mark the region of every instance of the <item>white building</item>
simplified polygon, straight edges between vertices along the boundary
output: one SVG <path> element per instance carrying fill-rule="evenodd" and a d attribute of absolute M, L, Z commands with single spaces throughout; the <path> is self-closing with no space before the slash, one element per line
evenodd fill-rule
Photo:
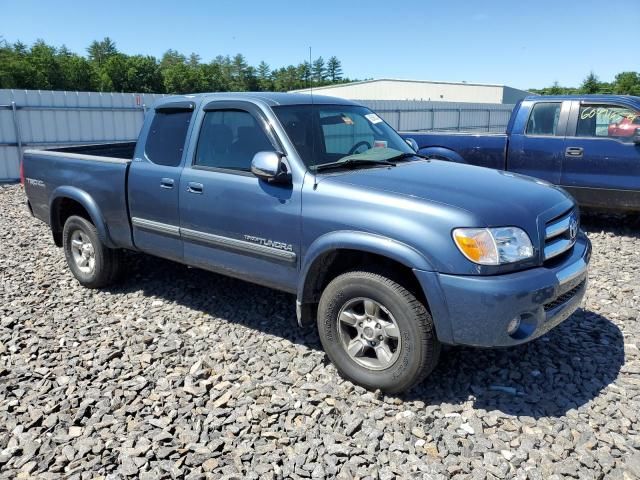
<path fill-rule="evenodd" d="M 425 101 L 464 102 L 477 103 L 513 104 L 531 93 L 503 85 L 427 81 L 390 79 L 377 79 L 312 88 L 314 93 L 356 100 L 402 100 Z M 300 93 L 309 93 L 309 89 L 295 90 Z"/>

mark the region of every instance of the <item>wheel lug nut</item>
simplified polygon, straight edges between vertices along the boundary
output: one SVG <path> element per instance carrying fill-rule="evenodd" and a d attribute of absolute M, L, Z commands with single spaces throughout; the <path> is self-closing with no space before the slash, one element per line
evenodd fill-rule
<path fill-rule="evenodd" d="M 371 346 L 376 346 L 376 342 L 374 341 L 372 341 L 370 342 Z"/>
<path fill-rule="evenodd" d="M 363 322 L 359 322 L 359 326 L 362 327 L 363 326 Z"/>
<path fill-rule="evenodd" d="M 375 327 L 376 329 L 380 329 L 381 327 L 382 326 L 378 323 L 376 323 Z"/>
<path fill-rule="evenodd" d="M 379 337 L 378 335 L 378 338 L 381 342 L 383 340 L 383 336 L 381 334 Z"/>

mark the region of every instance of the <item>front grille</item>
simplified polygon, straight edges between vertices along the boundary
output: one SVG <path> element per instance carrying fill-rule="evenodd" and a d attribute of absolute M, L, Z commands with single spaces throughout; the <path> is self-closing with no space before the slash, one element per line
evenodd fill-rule
<path fill-rule="evenodd" d="M 546 223 L 545 228 L 544 261 L 551 259 L 569 251 L 575 243 L 579 226 L 579 218 L 575 209 L 572 209 Z"/>
<path fill-rule="evenodd" d="M 559 306 L 562 305 L 570 300 L 585 286 L 586 280 L 584 280 L 575 287 L 559 296 L 551 302 L 544 304 L 545 311 L 549 311 L 554 309 Z"/>

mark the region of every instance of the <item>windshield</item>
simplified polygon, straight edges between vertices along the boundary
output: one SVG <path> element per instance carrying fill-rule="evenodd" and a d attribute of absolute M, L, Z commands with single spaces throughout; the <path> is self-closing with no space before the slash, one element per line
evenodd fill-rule
<path fill-rule="evenodd" d="M 410 146 L 388 125 L 377 115 L 365 107 L 350 105 L 306 105 L 273 106 L 275 113 L 305 164 L 310 168 L 315 170 L 318 166 L 340 162 L 382 162 L 407 154 L 415 154 Z"/>

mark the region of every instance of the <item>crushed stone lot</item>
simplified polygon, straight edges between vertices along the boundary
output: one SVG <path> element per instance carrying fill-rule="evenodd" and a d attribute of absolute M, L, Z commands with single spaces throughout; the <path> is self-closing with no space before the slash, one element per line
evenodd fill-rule
<path fill-rule="evenodd" d="M 142 255 L 131 254 L 125 283 L 97 292 L 80 287 L 67 268 L 62 251 L 54 246 L 47 226 L 28 215 L 21 186 L 0 186 L 0 477 L 7 478 L 315 478 L 519 478 L 539 479 L 576 478 L 640 479 L 640 225 L 628 217 L 588 217 L 584 222 L 594 248 L 588 291 L 584 307 L 547 335 L 527 345 L 511 349 L 487 350 L 446 348 L 435 371 L 421 386 L 398 398 L 369 392 L 341 379 L 322 351 L 316 333 L 293 328 L 294 296 Z"/>

